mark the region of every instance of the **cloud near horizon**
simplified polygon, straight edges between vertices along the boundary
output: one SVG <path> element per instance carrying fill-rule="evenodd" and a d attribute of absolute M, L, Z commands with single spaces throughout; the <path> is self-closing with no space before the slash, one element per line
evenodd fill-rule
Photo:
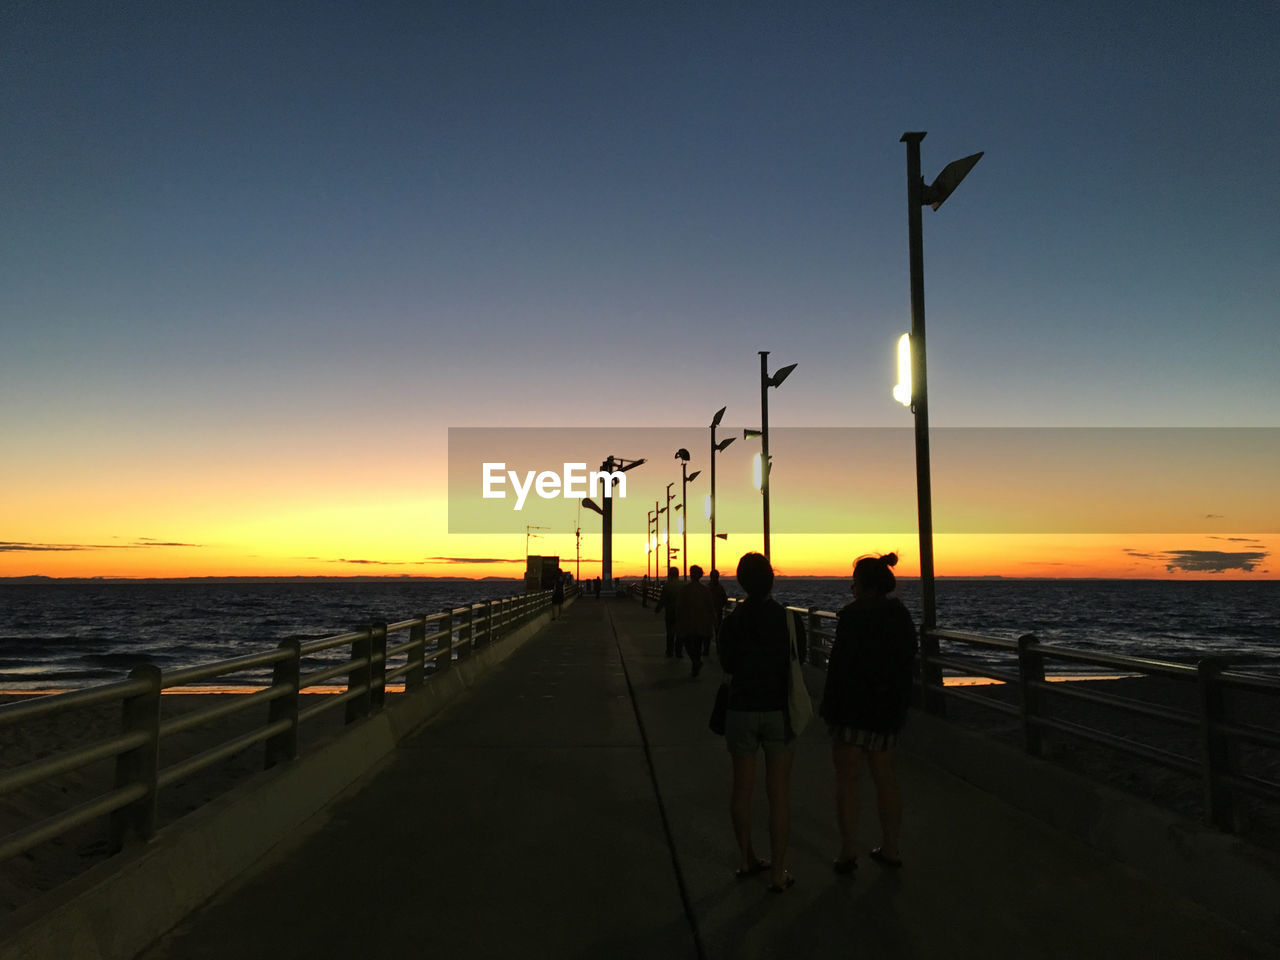
<path fill-rule="evenodd" d="M 336 558 L 308 557 L 304 559 L 336 564 L 347 564 L 385 566 L 421 566 L 435 563 L 456 564 L 515 564 L 524 562 L 523 558 L 461 557 L 447 557 L 435 556 L 418 560 L 392 561 L 358 558 Z"/>
<path fill-rule="evenodd" d="M 437 556 L 426 558 L 424 562 L 434 562 L 452 564 L 494 564 L 523 563 L 525 558 L 501 558 L 479 557 L 448 557 Z"/>
<path fill-rule="evenodd" d="M 1188 549 L 1147 553 L 1125 548 L 1124 553 L 1135 558 L 1153 560 L 1164 564 L 1167 572 L 1180 571 L 1190 573 L 1225 573 L 1231 571 L 1252 572 L 1270 555 L 1266 550 L 1236 552 Z M 1246 538 L 1220 538 L 1234 541 L 1258 543 Z"/>
<path fill-rule="evenodd" d="M 51 544 L 20 542 L 0 542 L 0 553 L 7 552 L 68 552 L 98 550 L 159 548 L 185 547 L 201 548 L 205 545 L 191 543 L 158 541 L 151 538 L 140 538 L 136 542 L 117 544 Z"/>

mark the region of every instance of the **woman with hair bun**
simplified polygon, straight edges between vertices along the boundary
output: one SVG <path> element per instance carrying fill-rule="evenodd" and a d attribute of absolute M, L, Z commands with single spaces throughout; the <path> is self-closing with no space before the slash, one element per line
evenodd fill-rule
<path fill-rule="evenodd" d="M 840 611 L 819 714 L 826 722 L 831 735 L 836 789 L 836 811 L 841 840 L 840 854 L 833 864 L 836 873 L 848 874 L 857 868 L 858 782 L 864 766 L 869 768 L 876 791 L 882 842 L 869 855 L 884 867 L 901 867 L 899 839 L 902 814 L 901 794 L 894 764 L 894 750 L 911 701 L 917 635 L 910 614 L 900 601 L 890 596 L 897 584 L 892 570 L 899 558 L 892 553 L 881 556 L 863 556 L 854 564 L 852 589 L 855 600 Z"/>
<path fill-rule="evenodd" d="M 790 724 L 788 705 L 793 639 L 800 664 L 806 658 L 806 639 L 802 621 L 770 596 L 775 576 L 768 558 L 756 552 L 742 556 L 737 568 L 737 581 L 747 596 L 724 621 L 719 640 L 720 661 L 729 679 L 725 732 L 726 743 L 732 762 L 731 820 L 740 852 L 739 880 L 766 871 L 770 872 L 769 890 L 780 894 L 795 884 L 785 865 L 790 823 L 790 780 L 796 735 Z M 765 757 L 765 780 L 769 809 L 770 861 L 757 858 L 753 847 L 751 807 L 759 753 L 763 749 Z"/>

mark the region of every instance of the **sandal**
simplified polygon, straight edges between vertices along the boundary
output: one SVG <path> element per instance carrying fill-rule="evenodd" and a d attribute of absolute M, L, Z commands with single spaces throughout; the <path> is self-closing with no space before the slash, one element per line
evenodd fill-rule
<path fill-rule="evenodd" d="M 755 859 L 747 869 L 740 869 L 735 871 L 734 876 L 740 880 L 753 876 L 770 869 L 771 864 L 767 861 Z"/>
<path fill-rule="evenodd" d="M 870 851 L 870 857 L 882 866 L 895 869 L 903 867 L 903 860 L 890 857 L 883 852 L 882 848 L 877 847 Z"/>
<path fill-rule="evenodd" d="M 795 878 L 788 873 L 781 884 L 770 883 L 767 888 L 770 893 L 781 893 L 791 888 L 795 883 Z"/>

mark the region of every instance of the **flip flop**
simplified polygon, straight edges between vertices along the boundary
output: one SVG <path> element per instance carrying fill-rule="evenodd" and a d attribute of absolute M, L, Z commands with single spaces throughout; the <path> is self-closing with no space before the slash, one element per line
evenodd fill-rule
<path fill-rule="evenodd" d="M 771 864 L 767 861 L 756 859 L 752 863 L 746 870 L 740 869 L 736 871 L 734 875 L 737 879 L 741 880 L 758 874 L 769 869 Z"/>
<path fill-rule="evenodd" d="M 882 866 L 895 869 L 903 867 L 903 861 L 900 859 L 892 858 L 885 854 L 881 848 L 874 848 L 870 853 L 870 857 Z"/>
<path fill-rule="evenodd" d="M 795 878 L 788 874 L 780 885 L 771 883 L 767 888 L 770 893 L 781 893 L 791 888 L 795 883 Z"/>

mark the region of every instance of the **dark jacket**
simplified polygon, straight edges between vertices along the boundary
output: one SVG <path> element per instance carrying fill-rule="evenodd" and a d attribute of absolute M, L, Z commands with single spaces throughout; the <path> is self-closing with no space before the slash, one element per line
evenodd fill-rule
<path fill-rule="evenodd" d="M 745 711 L 787 710 L 790 670 L 790 640 L 786 618 L 793 617 L 800 663 L 804 663 L 807 648 L 803 620 L 769 597 L 764 600 L 748 600 L 737 605 L 732 613 L 724 620 L 719 639 L 720 660 L 725 672 L 732 675 L 727 709 Z"/>
<path fill-rule="evenodd" d="M 654 613 L 664 612 L 666 621 L 674 624 L 677 617 L 677 606 L 681 585 L 678 579 L 668 578 L 665 582 Z"/>
<path fill-rule="evenodd" d="M 699 582 L 691 581 L 683 586 L 677 598 L 677 636 L 709 638 L 715 633 L 715 614 L 712 596 L 706 585 Z"/>
<path fill-rule="evenodd" d="M 898 600 L 886 599 L 873 601 L 855 601 L 840 611 L 819 714 L 830 725 L 846 726 L 877 733 L 897 733 L 905 722 L 912 692 L 912 682 L 918 639 L 910 614 Z"/>

